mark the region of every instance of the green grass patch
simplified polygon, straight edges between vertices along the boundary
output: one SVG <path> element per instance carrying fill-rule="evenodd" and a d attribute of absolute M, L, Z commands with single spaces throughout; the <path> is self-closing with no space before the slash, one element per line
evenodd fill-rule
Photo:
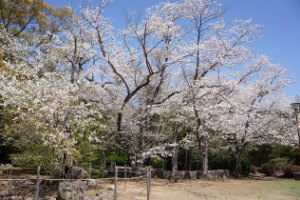
<path fill-rule="evenodd" d="M 298 181 L 290 179 L 282 179 L 284 180 L 272 181 L 266 181 L 261 184 L 265 186 L 265 190 L 258 195 L 262 198 L 272 195 L 289 197 L 300 198 L 300 181 Z"/>

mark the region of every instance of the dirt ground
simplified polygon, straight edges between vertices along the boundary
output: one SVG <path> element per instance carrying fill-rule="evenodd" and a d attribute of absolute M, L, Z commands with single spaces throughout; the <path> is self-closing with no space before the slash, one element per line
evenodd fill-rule
<path fill-rule="evenodd" d="M 152 179 L 152 189 L 150 199 L 155 200 L 200 200 L 204 199 L 233 200 L 271 199 L 274 200 L 293 200 L 300 199 L 300 182 L 289 179 L 290 180 L 283 179 L 279 179 L 271 181 L 259 180 L 239 180 L 229 179 L 225 181 L 214 181 L 192 180 L 186 180 L 175 183 L 169 183 L 169 181 L 164 179 Z M 137 181 L 127 181 L 126 186 L 126 190 L 124 190 L 124 181 L 119 181 L 118 185 L 119 191 L 118 196 L 118 200 L 145 200 L 147 191 L 146 188 L 146 180 L 141 180 Z M 101 185 L 113 185 L 106 181 L 102 181 Z"/>
<path fill-rule="evenodd" d="M 296 181 L 291 179 L 283 179 L 261 180 L 245 179 L 241 180 L 231 179 L 214 181 L 194 180 L 183 180 L 176 183 L 171 183 L 165 179 L 151 179 L 151 191 L 150 200 L 194 200 L 211 199 L 226 200 L 224 199 L 233 200 L 251 200 L 255 199 L 282 200 L 300 200 L 300 181 Z M 147 200 L 146 178 L 141 179 L 127 180 L 126 185 L 126 191 L 124 188 L 124 180 L 118 180 L 118 200 Z M 111 188 L 115 184 L 110 180 L 97 180 L 97 184 L 101 189 L 94 189 L 86 191 L 86 196 L 95 196 L 98 191 L 112 192 Z M 57 192 L 52 187 L 48 187 L 41 185 L 40 189 L 42 193 L 41 196 L 56 196 Z M 26 195 L 22 194 L 20 196 L 34 196 L 35 192 L 35 185 L 31 187 L 32 191 L 27 189 L 22 191 L 27 193 Z M 8 175 L 1 174 L 0 178 L 8 178 Z M 33 178 L 36 176 L 27 174 L 25 177 L 29 178 L 29 177 Z M 20 175 L 15 175 L 11 178 L 20 178 Z M 0 186 L 0 190 L 5 188 Z M 42 176 L 42 178 L 46 178 L 46 176 Z"/>

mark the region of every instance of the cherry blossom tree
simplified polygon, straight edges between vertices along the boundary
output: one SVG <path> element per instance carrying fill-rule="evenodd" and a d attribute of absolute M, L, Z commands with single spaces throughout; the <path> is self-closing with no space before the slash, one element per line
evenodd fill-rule
<path fill-rule="evenodd" d="M 1 63 L 6 67 L 1 72 L 1 96 L 3 101 L 2 106 L 8 107 L 16 122 L 13 126 L 8 127 L 9 131 L 5 137 L 16 139 L 15 144 L 21 147 L 25 144 L 35 143 L 44 146 L 51 156 L 38 155 L 34 156 L 30 155 L 22 155 L 14 158 L 30 161 L 34 160 L 48 167 L 50 163 L 57 166 L 63 159 L 63 153 L 70 154 L 69 165 L 71 163 L 73 147 L 76 142 L 73 136 L 73 131 L 78 125 L 85 126 L 93 123 L 93 118 L 89 115 L 94 115 L 97 110 L 92 110 L 92 104 L 81 101 L 81 86 L 70 82 L 69 76 L 66 72 L 59 70 L 41 73 L 46 65 L 53 64 L 57 61 L 56 66 L 60 65 L 60 58 L 55 49 L 53 50 L 51 45 L 43 45 L 33 50 L 40 41 L 36 40 L 31 42 L 21 39 L 17 41 L 4 31 L 1 31 L 1 37 L 5 52 L 1 52 L 5 58 Z"/>

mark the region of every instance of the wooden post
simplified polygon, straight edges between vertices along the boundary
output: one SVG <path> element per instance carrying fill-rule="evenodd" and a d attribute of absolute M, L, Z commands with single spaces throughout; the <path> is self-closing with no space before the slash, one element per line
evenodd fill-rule
<path fill-rule="evenodd" d="M 9 179 L 11 179 L 12 173 L 13 163 L 13 159 L 11 162 L 11 167 L 9 177 Z"/>
<path fill-rule="evenodd" d="M 147 200 L 151 199 L 150 198 L 149 185 L 149 167 L 147 167 L 147 177 L 146 175 L 147 179 Z"/>
<path fill-rule="evenodd" d="M 89 163 L 89 179 L 91 179 L 91 163 Z"/>
<path fill-rule="evenodd" d="M 118 174 L 118 169 L 119 168 L 115 167 L 115 182 L 114 195 L 114 200 L 117 200 L 117 188 Z"/>
<path fill-rule="evenodd" d="M 149 166 L 149 184 L 150 194 L 151 196 L 151 166 Z"/>
<path fill-rule="evenodd" d="M 126 178 L 127 176 L 126 171 L 127 173 L 126 168 L 126 164 L 124 164 L 124 190 L 126 190 Z"/>
<path fill-rule="evenodd" d="M 39 198 L 39 185 L 40 171 L 40 166 L 38 166 L 37 171 L 37 180 L 36 191 L 35 200 L 38 200 Z"/>

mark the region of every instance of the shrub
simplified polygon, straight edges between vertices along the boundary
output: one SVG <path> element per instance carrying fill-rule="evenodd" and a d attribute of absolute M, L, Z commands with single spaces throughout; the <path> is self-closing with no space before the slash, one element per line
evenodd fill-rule
<path fill-rule="evenodd" d="M 123 165 L 127 163 L 128 161 L 128 160 L 127 156 L 123 156 L 114 155 L 110 156 L 106 158 L 106 162 L 111 163 L 117 162 L 115 163 L 118 165 Z"/>
<path fill-rule="evenodd" d="M 245 176 L 249 175 L 250 171 L 251 171 L 252 167 L 251 163 L 245 160 L 240 160 L 241 172 L 241 174 Z"/>
<path fill-rule="evenodd" d="M 286 157 L 283 157 L 279 158 L 275 158 L 269 161 L 271 163 L 273 163 L 281 167 L 282 168 L 283 168 L 287 165 L 291 165 L 290 159 Z"/>
<path fill-rule="evenodd" d="M 155 168 L 160 168 L 164 169 L 165 165 L 164 167 L 164 161 L 163 160 L 159 158 L 153 157 L 152 159 L 151 157 L 149 164 Z"/>
<path fill-rule="evenodd" d="M 253 165 L 252 164 L 251 173 L 255 173 L 254 174 L 257 172 L 257 168 Z"/>
<path fill-rule="evenodd" d="M 233 157 L 227 154 L 228 155 L 221 155 L 214 158 L 212 160 L 210 164 L 211 169 L 227 169 L 231 170 L 233 167 L 234 160 Z"/>
<path fill-rule="evenodd" d="M 300 166 L 296 165 L 288 165 L 283 168 L 285 178 L 286 177 L 293 178 L 293 173 L 296 172 L 300 172 Z"/>
<path fill-rule="evenodd" d="M 105 174 L 102 170 L 98 169 L 96 169 L 92 168 L 91 173 L 92 178 L 102 178 Z"/>
<path fill-rule="evenodd" d="M 280 167 L 277 165 L 273 163 L 264 163 L 266 164 L 262 164 L 261 167 L 261 168 L 263 172 L 264 173 L 268 176 L 273 176 L 278 172 L 280 171 Z"/>

